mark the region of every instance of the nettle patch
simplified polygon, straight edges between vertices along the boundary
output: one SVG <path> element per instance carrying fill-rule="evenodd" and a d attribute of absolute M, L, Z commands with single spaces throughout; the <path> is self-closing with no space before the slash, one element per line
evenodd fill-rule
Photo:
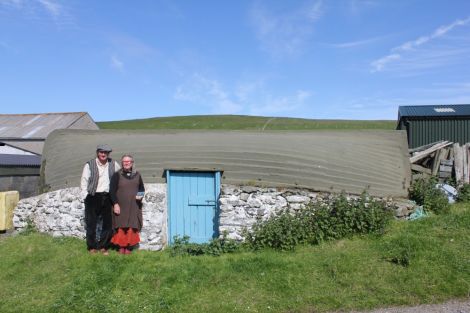
<path fill-rule="evenodd" d="M 259 217 L 250 229 L 244 228 L 244 241 L 236 241 L 223 237 L 202 245 L 189 243 L 189 237 L 175 238 L 174 244 L 170 248 L 173 255 L 200 255 L 204 254 L 219 255 L 223 253 L 241 250 L 257 250 L 265 248 L 270 248 L 278 250 L 293 250 L 296 246 L 306 244 L 314 245 L 325 241 L 339 239 L 358 234 L 382 234 L 393 215 L 393 207 L 382 201 L 372 199 L 365 192 L 358 199 L 348 199 L 344 193 L 333 197 L 326 203 L 308 203 L 304 209 L 294 209 L 289 207 L 274 214 L 268 219 L 263 219 Z"/>

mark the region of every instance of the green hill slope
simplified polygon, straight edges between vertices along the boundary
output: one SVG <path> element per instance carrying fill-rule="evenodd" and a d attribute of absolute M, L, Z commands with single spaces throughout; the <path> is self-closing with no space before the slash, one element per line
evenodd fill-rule
<path fill-rule="evenodd" d="M 396 126 L 396 121 L 392 120 L 323 120 L 292 118 L 232 115 L 197 115 L 195 116 L 187 116 L 165 117 L 119 121 L 97 122 L 98 126 L 102 129 L 215 129 L 238 130 L 299 130 L 332 129 L 388 129 L 393 130 Z"/>

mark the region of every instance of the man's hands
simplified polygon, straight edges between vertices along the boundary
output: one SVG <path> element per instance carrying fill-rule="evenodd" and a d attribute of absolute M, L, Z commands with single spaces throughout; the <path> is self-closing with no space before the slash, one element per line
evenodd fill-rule
<path fill-rule="evenodd" d="M 120 215 L 120 207 L 118 203 L 116 203 L 115 205 L 114 203 L 113 210 L 116 215 Z"/>

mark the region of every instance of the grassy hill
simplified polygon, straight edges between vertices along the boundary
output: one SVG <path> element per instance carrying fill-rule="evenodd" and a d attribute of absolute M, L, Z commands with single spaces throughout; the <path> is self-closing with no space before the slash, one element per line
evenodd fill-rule
<path fill-rule="evenodd" d="M 392 120 L 324 120 L 293 118 L 271 117 L 254 116 L 232 115 L 197 115 L 191 116 L 163 117 L 131 120 L 100 122 L 96 122 L 101 129 L 214 129 L 237 130 L 310 130 L 333 129 L 384 129 L 393 130 L 396 126 L 396 121 Z"/>

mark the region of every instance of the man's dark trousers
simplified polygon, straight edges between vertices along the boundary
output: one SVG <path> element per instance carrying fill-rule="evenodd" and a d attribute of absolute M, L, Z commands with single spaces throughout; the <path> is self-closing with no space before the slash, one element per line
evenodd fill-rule
<path fill-rule="evenodd" d="M 95 249 L 109 249 L 110 240 L 112 235 L 112 206 L 109 195 L 108 193 L 95 193 L 95 195 L 87 195 L 85 202 L 85 212 L 86 236 L 87 246 L 88 250 Z"/>

